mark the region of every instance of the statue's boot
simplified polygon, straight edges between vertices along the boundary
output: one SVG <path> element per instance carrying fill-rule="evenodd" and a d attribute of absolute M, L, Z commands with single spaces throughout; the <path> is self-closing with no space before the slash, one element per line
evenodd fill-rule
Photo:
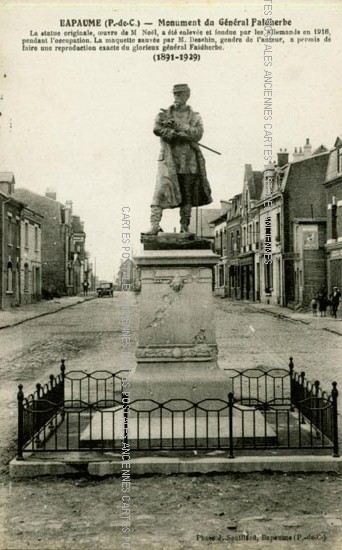
<path fill-rule="evenodd" d="M 180 232 L 183 233 L 188 233 L 189 231 L 189 227 L 191 216 L 191 209 L 192 209 L 191 205 L 185 205 L 180 208 Z"/>
<path fill-rule="evenodd" d="M 150 225 L 150 229 L 143 234 L 152 235 L 158 235 L 158 233 L 163 230 L 160 227 L 159 222 L 161 221 L 163 209 L 159 206 L 153 205 L 151 206 Z"/>

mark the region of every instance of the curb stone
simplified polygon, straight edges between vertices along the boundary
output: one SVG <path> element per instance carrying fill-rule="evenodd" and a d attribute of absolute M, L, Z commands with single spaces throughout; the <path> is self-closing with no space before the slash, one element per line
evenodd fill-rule
<path fill-rule="evenodd" d="M 62 310 L 70 308 L 85 302 L 91 301 L 92 300 L 96 297 L 92 297 L 86 300 L 79 300 L 76 302 L 69 304 L 64 304 L 66 305 L 61 304 L 59 307 L 52 311 L 46 311 L 40 312 L 29 317 L 12 322 L 14 323 L 9 323 L 4 325 L 0 325 L 0 330 L 11 328 L 22 324 L 28 321 L 48 315 L 56 313 Z"/>
<path fill-rule="evenodd" d="M 303 473 L 333 472 L 338 474 L 342 474 L 342 457 L 322 456 L 306 455 L 308 456 L 280 456 L 276 457 L 266 456 L 242 456 L 231 459 L 225 457 L 185 458 L 179 457 L 175 458 L 149 457 L 131 458 L 130 463 L 130 473 L 135 476 L 154 475 L 174 475 L 183 474 L 187 475 L 202 474 L 218 474 L 264 472 Z M 33 459 L 21 460 L 13 459 L 10 464 L 10 475 L 11 479 L 32 478 L 42 476 L 88 475 L 97 477 L 112 476 L 122 476 L 122 464 L 121 459 L 103 461 L 79 460 L 73 462 L 69 460 L 41 460 Z"/>

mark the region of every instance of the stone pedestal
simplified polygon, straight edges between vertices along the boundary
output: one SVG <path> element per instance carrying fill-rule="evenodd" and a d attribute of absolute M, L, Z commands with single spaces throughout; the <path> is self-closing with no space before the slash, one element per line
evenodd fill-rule
<path fill-rule="evenodd" d="M 220 370 L 217 361 L 217 348 L 214 323 L 214 310 L 212 294 L 212 271 L 219 259 L 208 246 L 208 241 L 199 239 L 187 242 L 188 249 L 183 249 L 184 241 L 181 235 L 165 234 L 160 238 L 162 249 L 145 250 L 134 259 L 141 272 L 140 318 L 137 352 L 136 350 L 137 365 L 131 380 L 131 401 L 137 399 L 153 399 L 160 402 L 170 399 L 188 399 L 193 402 L 208 398 L 226 399 L 230 389 L 229 379 L 224 371 Z M 158 237 L 154 237 L 154 247 L 158 248 Z M 147 245 L 151 246 L 151 236 Z M 169 249 L 173 242 L 174 249 Z"/>

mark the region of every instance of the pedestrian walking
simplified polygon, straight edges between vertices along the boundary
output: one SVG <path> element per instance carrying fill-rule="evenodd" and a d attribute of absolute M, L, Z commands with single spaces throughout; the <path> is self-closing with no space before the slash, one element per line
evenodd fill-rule
<path fill-rule="evenodd" d="M 328 301 L 327 295 L 324 293 L 319 295 L 318 303 L 320 315 L 322 317 L 326 317 L 326 313 Z"/>
<path fill-rule="evenodd" d="M 331 300 L 332 306 L 332 316 L 335 318 L 337 318 L 337 311 L 338 311 L 341 294 L 337 286 L 333 287 L 333 291 Z"/>
<path fill-rule="evenodd" d="M 85 281 L 83 283 L 83 288 L 84 296 L 87 296 L 88 290 L 88 283 L 89 282 Z"/>
<path fill-rule="evenodd" d="M 317 312 L 318 302 L 316 298 L 313 298 L 310 303 L 311 310 L 314 317 L 317 316 Z"/>

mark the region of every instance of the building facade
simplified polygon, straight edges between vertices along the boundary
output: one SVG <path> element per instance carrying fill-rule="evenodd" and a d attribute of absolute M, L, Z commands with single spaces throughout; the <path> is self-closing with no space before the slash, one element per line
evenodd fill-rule
<path fill-rule="evenodd" d="M 1 309 L 6 309 L 20 305 L 20 258 L 21 254 L 20 245 L 20 225 L 21 213 L 24 205 L 19 201 L 14 198 L 13 193 L 15 182 L 13 172 L 2 172 L 0 175 L 0 234 L 1 238 L 0 261 L 0 273 Z"/>
<path fill-rule="evenodd" d="M 20 287 L 21 303 L 23 305 L 40 301 L 42 296 L 41 258 L 41 231 L 42 217 L 27 207 L 25 206 L 22 211 L 21 216 L 21 260 Z"/>
<path fill-rule="evenodd" d="M 235 299 L 241 299 L 241 284 L 240 269 L 239 256 L 241 248 L 241 205 L 242 195 L 237 193 L 231 200 L 231 207 L 227 214 L 227 259 L 228 281 L 228 289 L 227 293 L 228 297 Z"/>
<path fill-rule="evenodd" d="M 241 242 L 239 258 L 240 276 L 240 293 L 241 299 L 254 301 L 258 299 L 259 291 L 259 252 L 260 230 L 260 218 L 259 209 L 257 205 L 262 189 L 262 172 L 253 170 L 251 164 L 245 164 L 243 187 L 241 199 Z"/>
<path fill-rule="evenodd" d="M 327 266 L 327 290 L 330 295 L 335 285 L 341 290 L 342 286 L 342 137 L 338 136 L 336 140 L 333 148 L 330 152 L 326 178 L 324 184 L 326 197 L 327 213 L 327 229 L 326 242 Z"/>
<path fill-rule="evenodd" d="M 51 298 L 66 295 L 75 295 L 82 291 L 84 272 L 85 254 L 84 250 L 85 242 L 85 235 L 82 223 L 77 216 L 73 216 L 72 205 L 70 201 L 64 205 L 58 201 L 54 191 L 49 191 L 43 196 L 23 188 L 18 188 L 15 193 L 15 197 L 27 205 L 31 209 L 42 216 L 41 233 L 41 266 L 42 294 L 43 298 Z"/>
<path fill-rule="evenodd" d="M 342 218 L 339 214 L 339 206 L 342 213 L 342 140 L 338 138 L 330 154 L 323 145 L 313 152 L 308 138 L 303 148 L 295 149 L 291 163 L 286 149 L 278 153 L 276 162 L 265 167 L 263 171 L 254 171 L 249 163 L 245 165 L 242 193 L 230 200 L 226 216 L 219 216 L 215 221 L 215 250 L 222 257 L 216 271 L 215 292 L 222 296 L 277 305 L 305 306 L 327 286 L 327 271 L 325 253 L 325 245 L 328 253 L 329 287 L 342 285 L 341 277 L 342 271 Z M 327 210 L 328 214 L 328 239 L 326 242 L 326 232 Z M 328 211 L 326 207 L 325 193 L 328 198 Z"/>
<path fill-rule="evenodd" d="M 312 154 L 310 149 L 305 157 L 289 164 L 285 171 L 283 181 L 283 199 L 284 271 L 283 275 L 284 287 L 284 305 L 295 304 L 308 305 L 326 284 L 326 268 L 325 251 L 326 209 L 324 183 L 326 177 L 329 153 L 321 148 Z"/>

